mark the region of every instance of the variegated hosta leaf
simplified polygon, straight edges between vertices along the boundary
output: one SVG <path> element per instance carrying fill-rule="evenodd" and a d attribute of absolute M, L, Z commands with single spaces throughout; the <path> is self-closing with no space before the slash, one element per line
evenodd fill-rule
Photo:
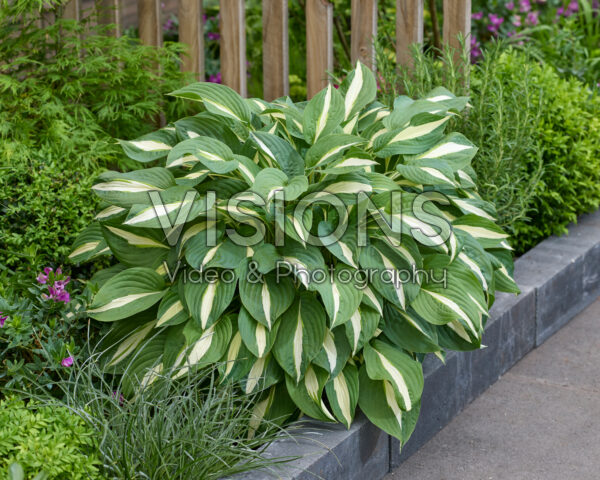
<path fill-rule="evenodd" d="M 167 155 L 176 142 L 175 128 L 168 127 L 143 136 L 133 141 L 119 140 L 120 143 L 126 155 L 130 158 L 137 161 L 146 163 L 163 158 Z"/>
<path fill-rule="evenodd" d="M 176 378 L 183 376 L 189 371 L 189 369 L 200 364 L 206 365 L 218 361 L 224 354 L 230 341 L 232 332 L 231 320 L 227 315 L 204 330 L 198 328 L 195 322 L 191 321 L 186 324 L 183 333 L 186 341 L 185 346 L 175 363 L 175 367 L 179 367 L 174 376 Z"/>
<path fill-rule="evenodd" d="M 124 173 L 114 172 L 105 172 L 98 177 L 92 189 L 100 198 L 109 203 L 122 207 L 130 207 L 136 204 L 151 204 L 149 192 L 160 192 L 169 188 L 175 186 L 175 180 L 171 172 L 164 168 L 156 167 L 153 168 Z"/>
<path fill-rule="evenodd" d="M 376 380 L 385 380 L 389 382 L 400 407 L 403 411 L 410 411 L 414 405 L 418 404 L 422 393 L 424 382 L 421 364 L 402 351 L 380 340 L 374 340 L 369 344 L 365 345 L 364 350 L 365 364 L 369 378 Z"/>
<path fill-rule="evenodd" d="M 313 144 L 330 133 L 337 128 L 344 119 L 345 115 L 345 109 L 344 100 L 338 91 L 330 84 L 326 88 L 313 97 L 306 106 L 303 116 L 303 133 L 306 140 L 309 144 Z"/>
<path fill-rule="evenodd" d="M 325 271 L 326 265 L 320 250 L 313 246 L 307 244 L 304 248 L 301 244 L 288 240 L 285 245 L 277 249 L 281 255 L 280 266 L 281 275 L 286 273 L 285 268 L 289 268 L 289 276 L 296 279 L 309 290 L 316 290 L 316 282 L 313 281 L 315 272 L 320 270 Z"/>
<path fill-rule="evenodd" d="M 412 433 L 417 421 L 420 409 L 420 403 L 418 403 L 408 412 L 402 410 L 400 402 L 395 392 L 392 382 L 385 380 L 373 380 L 368 376 L 366 365 L 362 365 L 359 374 L 359 396 L 358 405 L 372 423 L 405 443 Z"/>
<path fill-rule="evenodd" d="M 354 70 L 349 73 L 342 83 L 341 88 L 345 93 L 344 98 L 344 102 L 345 112 L 344 119 L 347 120 L 357 114 L 366 106 L 374 101 L 377 91 L 377 85 L 373 72 L 359 61 L 358 61 Z"/>
<path fill-rule="evenodd" d="M 102 233 L 99 223 L 94 222 L 84 229 L 78 236 L 73 245 L 71 254 L 69 255 L 69 259 L 75 262 L 84 262 L 103 254 L 111 252 Z"/>
<path fill-rule="evenodd" d="M 196 276 L 187 279 L 184 286 L 185 302 L 189 311 L 199 328 L 205 329 L 209 327 L 217 321 L 232 301 L 236 289 L 237 279 L 232 270 L 227 271 L 215 270 L 214 277 L 207 272 L 205 278 L 196 278 Z"/>
<path fill-rule="evenodd" d="M 378 311 L 372 309 L 365 305 L 361 305 L 353 314 L 348 322 L 344 324 L 345 331 L 352 350 L 352 355 L 354 355 L 367 343 L 373 338 L 377 329 L 381 315 Z M 368 297 L 367 288 L 363 292 L 363 303 Z"/>
<path fill-rule="evenodd" d="M 176 325 L 180 324 L 188 320 L 190 317 L 189 313 L 181 300 L 176 290 L 170 290 L 163 298 L 158 309 L 156 327 Z"/>
<path fill-rule="evenodd" d="M 242 389 L 248 394 L 263 390 L 281 381 L 284 375 L 283 371 L 273 357 L 273 356 L 270 352 L 263 357 L 259 358 L 252 358 L 251 363 L 251 367 L 246 377 L 242 382 Z"/>
<path fill-rule="evenodd" d="M 358 250 L 356 236 L 357 226 L 353 224 L 346 227 L 341 237 L 338 237 L 332 224 L 326 221 L 319 222 L 318 231 L 320 240 L 327 249 L 340 260 L 346 264 L 356 269 L 358 268 Z"/>
<path fill-rule="evenodd" d="M 328 164 L 322 169 L 316 170 L 321 173 L 335 175 L 339 175 L 349 173 L 370 171 L 379 164 L 370 154 L 358 149 L 352 149 L 345 153 L 341 159 Z"/>
<path fill-rule="evenodd" d="M 461 217 L 452 222 L 453 228 L 458 229 L 469 234 L 481 244 L 483 248 L 510 248 L 507 243 L 508 235 L 492 221 L 473 214 L 469 214 Z"/>
<path fill-rule="evenodd" d="M 340 326 L 332 330 L 326 329 L 323 345 L 320 351 L 313 360 L 314 364 L 319 366 L 328 371 L 333 378 L 346 364 L 351 355 L 351 349 L 345 334 L 344 327 Z"/>
<path fill-rule="evenodd" d="M 351 147 L 365 143 L 365 139 L 359 136 L 344 134 L 331 134 L 323 137 L 311 147 L 306 154 L 306 163 L 307 167 L 313 167 L 321 169 L 332 162 L 341 158 L 345 151 Z"/>
<path fill-rule="evenodd" d="M 414 310 L 422 317 L 432 324 L 447 325 L 454 330 L 468 342 L 479 344 L 481 340 L 482 326 L 482 316 L 487 314 L 487 306 L 481 285 L 472 271 L 457 262 L 447 264 L 447 258 L 437 254 L 427 261 L 424 267 L 430 272 L 429 279 L 422 284 L 419 294 L 412 303 Z"/>
<path fill-rule="evenodd" d="M 259 358 L 264 357 L 271 349 L 276 338 L 279 327 L 281 323 L 276 321 L 272 326 L 270 330 L 263 324 L 256 321 L 245 308 L 242 307 L 238 317 L 238 326 L 241 337 L 245 345 L 252 354 Z"/>
<path fill-rule="evenodd" d="M 258 147 L 258 150 L 264 155 L 271 166 L 280 168 L 283 173 L 289 178 L 304 175 L 305 165 L 304 159 L 300 155 L 290 144 L 290 143 L 279 137 L 270 133 L 262 132 L 254 132 L 251 137 Z"/>
<path fill-rule="evenodd" d="M 87 313 L 94 319 L 107 322 L 111 322 L 129 317 L 150 307 L 159 301 L 166 293 L 163 277 L 151 269 L 138 267 L 128 269 L 116 275 L 105 284 L 94 297 L 92 304 L 88 308 Z"/>
<path fill-rule="evenodd" d="M 185 140 L 202 136 L 208 136 L 223 141 L 227 144 L 236 152 L 237 148 L 238 139 L 226 123 L 224 117 L 208 112 L 202 112 L 192 117 L 185 117 L 175 122 L 174 125 L 177 133 L 181 140 Z"/>
<path fill-rule="evenodd" d="M 217 115 L 233 119 L 245 124 L 250 122 L 251 111 L 240 95 L 230 88 L 224 85 L 212 83 L 194 83 L 173 92 L 170 95 L 202 102 L 208 111 Z"/>
<path fill-rule="evenodd" d="M 506 250 L 502 250 L 500 251 L 496 251 L 492 254 L 488 252 L 488 258 L 495 263 L 497 267 L 494 272 L 495 287 L 499 290 L 505 292 L 519 294 L 520 290 L 513 277 L 514 266 L 510 252 Z"/>
<path fill-rule="evenodd" d="M 229 146 L 219 140 L 205 136 L 199 136 L 183 141 L 174 147 L 169 154 L 167 160 L 167 168 L 174 168 L 188 165 L 191 166 L 198 162 L 205 166 L 208 170 L 217 174 L 225 174 L 237 169 L 238 163 L 232 151 Z"/>
<path fill-rule="evenodd" d="M 170 248 L 162 241 L 161 237 L 163 236 L 161 230 L 132 228 L 127 226 L 114 226 L 107 224 L 102 227 L 102 232 L 111 251 L 118 260 L 126 265 L 144 267 L 155 269 L 159 268 L 167 258 Z"/>
<path fill-rule="evenodd" d="M 314 418 L 325 421 L 336 421 L 335 417 L 326 405 L 322 397 L 323 391 L 328 378 L 328 373 L 314 365 L 308 365 L 304 378 L 297 383 L 295 379 L 286 374 L 286 382 L 288 393 L 294 402 L 302 412 Z"/>
<path fill-rule="evenodd" d="M 214 246 L 207 245 L 209 237 L 203 232 L 199 232 L 193 238 L 186 242 L 185 255 L 187 261 L 189 265 L 196 269 L 219 268 L 235 269 L 246 256 L 246 249 L 236 244 L 228 238 L 220 238 Z"/>
<path fill-rule="evenodd" d="M 451 167 L 455 171 L 469 166 L 478 149 L 465 137 L 461 134 L 454 132 L 447 135 L 437 144 L 428 150 L 413 157 L 407 158 L 407 163 L 417 165 L 426 160 L 442 160 Z"/>
<path fill-rule="evenodd" d="M 260 171 L 256 177 L 253 185 L 252 190 L 257 193 L 267 202 L 271 201 L 276 191 L 280 190 L 284 193 L 281 198 L 286 201 L 291 201 L 296 199 L 308 189 L 308 180 L 306 176 L 301 175 L 290 178 L 281 170 L 273 168 L 267 168 Z"/>
<path fill-rule="evenodd" d="M 291 278 L 285 277 L 278 279 L 274 273 L 268 274 L 263 276 L 257 272 L 253 273 L 251 269 L 252 265 L 239 276 L 244 280 L 240 282 L 240 286 L 239 290 L 242 303 L 255 320 L 270 330 L 275 322 L 290 306 L 294 299 L 295 291 Z"/>
<path fill-rule="evenodd" d="M 336 418 L 349 429 L 354 417 L 359 395 L 359 384 L 358 369 L 350 363 L 334 377 L 330 378 L 325 387 L 328 400 L 332 411 Z"/>
<path fill-rule="evenodd" d="M 325 313 L 314 294 L 303 292 L 298 295 L 295 301 L 282 317 L 277 338 L 273 347 L 273 353 L 279 364 L 287 374 L 297 382 L 302 379 L 311 361 L 319 352 L 323 344 L 326 326 Z"/>
<path fill-rule="evenodd" d="M 331 275 L 327 274 L 325 281 L 317 284 L 317 289 L 320 295 L 330 320 L 330 328 L 334 328 L 339 325 L 343 324 L 349 320 L 360 304 L 362 297 L 362 291 L 355 286 L 357 270 L 338 264 Z"/>
<path fill-rule="evenodd" d="M 440 351 L 441 349 L 438 343 L 437 330 L 429 323 L 418 315 L 414 310 L 410 309 L 404 311 L 387 302 L 384 312 L 385 326 L 385 335 L 397 346 L 407 351 L 421 353 L 434 353 Z"/>

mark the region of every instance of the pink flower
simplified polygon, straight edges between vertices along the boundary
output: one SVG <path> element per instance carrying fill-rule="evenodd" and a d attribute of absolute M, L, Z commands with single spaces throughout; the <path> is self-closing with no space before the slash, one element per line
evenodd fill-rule
<path fill-rule="evenodd" d="M 490 32 L 494 33 L 498 32 L 500 25 L 504 22 L 504 18 L 498 15 L 492 13 L 488 15 L 489 22 L 490 20 L 490 25 L 487 27 Z"/>
<path fill-rule="evenodd" d="M 505 7 L 510 11 L 512 11 L 513 10 L 515 6 L 513 1 L 509 1 L 511 2 L 506 3 Z"/>
<path fill-rule="evenodd" d="M 470 44 L 471 49 L 470 50 L 471 59 L 471 63 L 476 63 L 476 62 L 482 55 L 481 49 L 480 48 L 480 44 L 477 40 L 477 38 L 473 35 L 471 35 Z"/>
<path fill-rule="evenodd" d="M 121 406 L 123 406 L 125 399 L 122 393 L 121 394 L 117 391 L 113 391 L 112 394 L 113 398 L 118 398 L 119 404 Z"/>
<path fill-rule="evenodd" d="M 532 11 L 527 14 L 527 22 L 528 24 L 533 26 L 537 25 L 538 21 L 539 12 L 537 11 Z"/>
<path fill-rule="evenodd" d="M 512 17 L 512 23 L 515 27 L 519 27 L 522 26 L 522 20 L 520 16 L 516 15 Z"/>
<path fill-rule="evenodd" d="M 65 286 L 70 283 L 71 278 L 69 276 L 63 277 L 62 269 L 59 266 L 52 278 L 52 283 L 47 286 L 48 290 L 48 294 L 42 294 L 42 298 L 45 300 L 52 300 L 56 302 L 60 302 L 69 303 L 70 299 L 70 295 Z M 37 280 L 40 284 L 44 285 L 48 283 L 52 269 L 48 267 L 44 269 L 45 275 L 41 273 L 38 275 Z"/>
<path fill-rule="evenodd" d="M 8 319 L 8 316 L 3 316 L 3 314 L 4 313 L 0 312 L 0 328 L 3 328 L 6 320 Z"/>
<path fill-rule="evenodd" d="M 61 361 L 61 365 L 64 367 L 70 367 L 72 366 L 74 361 L 73 357 L 69 355 L 69 356 L 62 359 Z"/>
<path fill-rule="evenodd" d="M 480 12 L 476 12 L 472 14 L 472 19 L 475 20 L 481 20 L 483 17 L 483 13 L 481 10 Z"/>
<path fill-rule="evenodd" d="M 524 12 L 522 13 L 528 12 L 532 9 L 531 8 L 530 0 L 519 0 L 520 10 L 520 12 Z"/>
<path fill-rule="evenodd" d="M 216 32 L 208 32 L 207 34 L 207 38 L 210 40 L 219 40 L 220 38 L 220 34 Z"/>

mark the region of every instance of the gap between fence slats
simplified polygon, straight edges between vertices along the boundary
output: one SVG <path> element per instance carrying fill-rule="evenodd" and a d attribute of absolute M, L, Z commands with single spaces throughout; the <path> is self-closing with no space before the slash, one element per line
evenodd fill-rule
<path fill-rule="evenodd" d="M 469 40 L 471 25 L 471 0 L 443 0 L 443 41 L 456 51 L 456 58 L 460 57 L 461 51 L 461 47 L 459 39 L 459 34 L 461 34 L 465 40 L 467 48 L 470 46 Z"/>

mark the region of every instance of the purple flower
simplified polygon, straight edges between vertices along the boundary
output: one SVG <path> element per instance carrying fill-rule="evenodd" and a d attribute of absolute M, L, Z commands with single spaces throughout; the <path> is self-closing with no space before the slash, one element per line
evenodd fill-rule
<path fill-rule="evenodd" d="M 221 72 L 219 72 L 216 74 L 209 75 L 208 81 L 214 83 L 222 83 L 222 79 Z"/>
<path fill-rule="evenodd" d="M 500 25 L 504 22 L 504 18 L 498 15 L 492 13 L 488 15 L 489 22 L 490 20 L 490 25 L 487 27 L 490 32 L 494 33 L 498 32 Z"/>
<path fill-rule="evenodd" d="M 512 23 L 515 27 L 519 27 L 522 26 L 522 20 L 520 16 L 518 15 L 516 15 L 511 18 L 512 22 Z"/>
<path fill-rule="evenodd" d="M 483 13 L 481 10 L 480 12 L 476 12 L 472 14 L 472 19 L 475 20 L 481 20 L 483 17 Z"/>
<path fill-rule="evenodd" d="M 48 276 L 44 275 L 41 273 L 37 276 L 36 280 L 37 278 L 38 283 L 42 284 L 46 284 L 48 279 Z"/>
<path fill-rule="evenodd" d="M 208 32 L 207 34 L 207 38 L 210 40 L 219 40 L 220 38 L 220 34 L 216 32 Z"/>
<path fill-rule="evenodd" d="M 482 55 L 481 49 L 480 48 L 480 44 L 477 40 L 477 38 L 473 35 L 471 35 L 470 44 L 471 49 L 470 50 L 471 59 L 471 63 L 476 63 L 476 62 Z"/>
<path fill-rule="evenodd" d="M 3 314 L 4 313 L 0 312 L 0 328 L 3 328 L 6 320 L 8 319 L 8 316 L 3 316 Z"/>
<path fill-rule="evenodd" d="M 509 1 L 511 2 L 506 3 L 505 7 L 510 11 L 514 10 L 515 4 L 514 6 L 514 1 Z"/>
<path fill-rule="evenodd" d="M 533 26 L 537 25 L 538 21 L 539 11 L 532 11 L 527 14 L 527 20 L 526 20 L 528 24 Z"/>
<path fill-rule="evenodd" d="M 574 13 L 578 11 L 579 10 L 579 6 L 577 0 L 572 0 L 569 4 L 567 8 L 567 13 L 568 11 L 569 15 Z"/>
<path fill-rule="evenodd" d="M 125 399 L 122 393 L 120 393 L 117 391 L 113 391 L 112 394 L 113 398 L 118 398 L 119 405 L 122 406 L 124 405 Z"/>
<path fill-rule="evenodd" d="M 520 10 L 520 12 L 524 12 L 522 13 L 528 12 L 532 9 L 531 8 L 530 0 L 519 0 Z"/>
<path fill-rule="evenodd" d="M 61 361 L 61 365 L 64 367 L 71 367 L 73 364 L 74 360 L 72 356 L 70 354 L 69 356 L 62 359 Z"/>
<path fill-rule="evenodd" d="M 62 270 L 59 266 L 52 278 L 52 283 L 47 286 L 48 290 L 48 294 L 42 294 L 42 297 L 45 301 L 50 299 L 56 302 L 60 302 L 69 303 L 70 299 L 70 295 L 68 291 L 66 291 L 66 285 L 70 283 L 71 278 L 69 276 L 65 277 L 63 275 Z M 44 285 L 48 283 L 52 269 L 48 267 L 44 269 L 45 275 L 41 273 L 38 275 L 37 280 L 40 284 Z"/>
<path fill-rule="evenodd" d="M 556 19 L 559 19 L 564 13 L 564 9 L 563 7 L 559 7 L 557 10 L 556 15 Z"/>

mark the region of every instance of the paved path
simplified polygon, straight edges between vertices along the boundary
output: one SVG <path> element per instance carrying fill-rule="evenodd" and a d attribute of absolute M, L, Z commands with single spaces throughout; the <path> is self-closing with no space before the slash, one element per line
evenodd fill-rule
<path fill-rule="evenodd" d="M 471 404 L 447 426 L 396 470 L 388 475 L 386 480 L 600 480 L 600 298 L 540 347 L 527 355 L 497 382 Z"/>

